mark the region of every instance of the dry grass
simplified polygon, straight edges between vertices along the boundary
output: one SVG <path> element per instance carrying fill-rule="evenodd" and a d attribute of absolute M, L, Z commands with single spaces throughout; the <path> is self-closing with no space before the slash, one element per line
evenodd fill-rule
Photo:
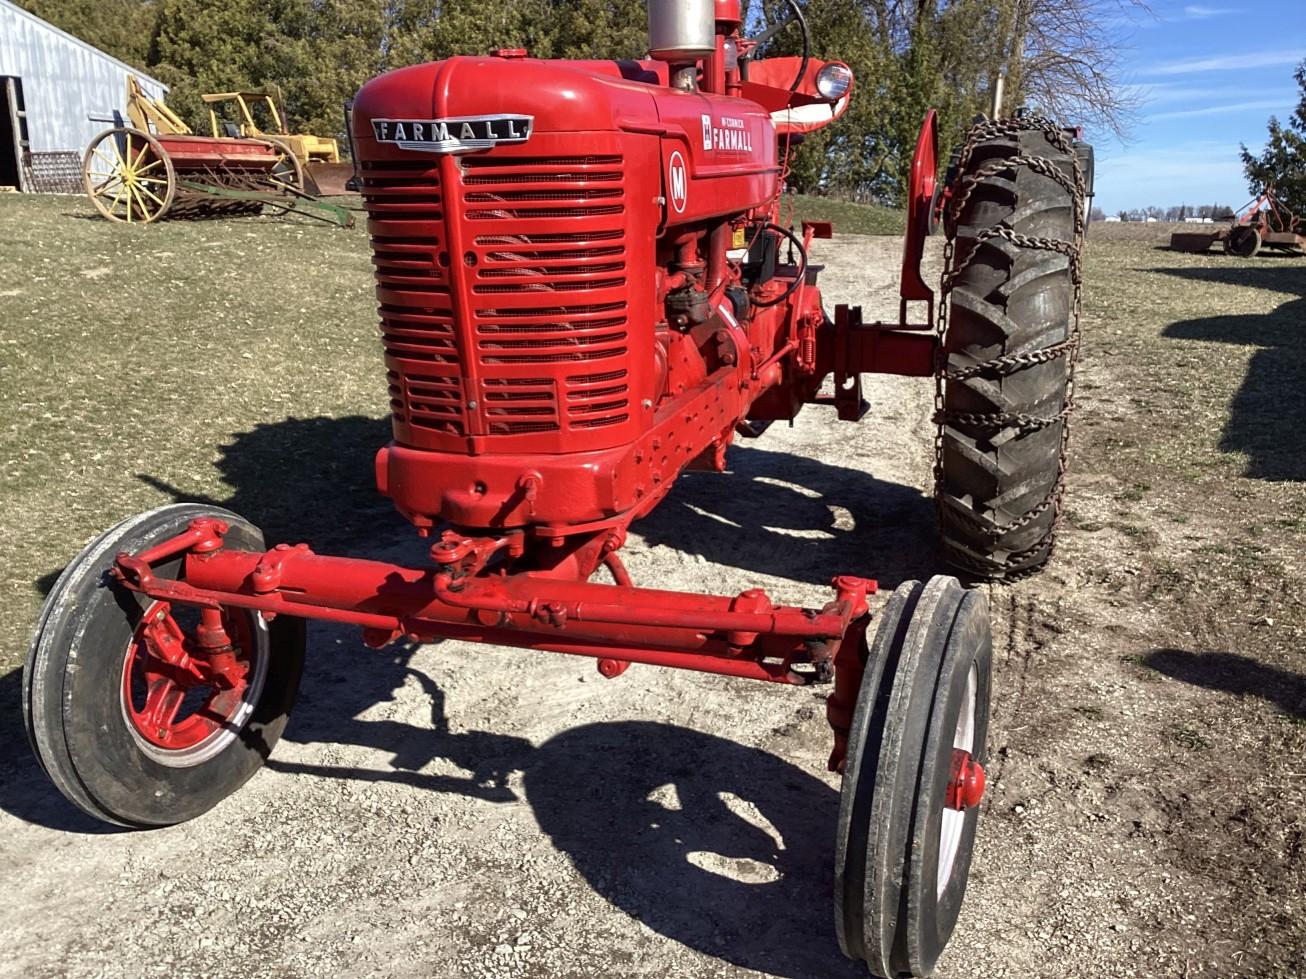
<path fill-rule="evenodd" d="M 382 417 L 387 408 L 365 231 L 344 231 L 303 219 L 251 219 L 127 228 L 96 219 L 81 198 L 0 196 L 0 324 L 0 498 L 3 504 L 0 556 L 5 591 L 16 598 L 0 629 L 0 669 L 21 662 L 40 601 L 53 576 L 86 539 L 133 512 L 192 496 L 249 503 L 277 530 L 292 532 L 285 514 L 305 510 L 309 527 L 329 525 L 317 507 L 339 511 L 369 477 L 371 456 L 358 445 L 334 447 L 315 437 L 312 423 L 287 424 L 286 419 Z M 283 477 L 313 469 L 323 476 L 306 488 Z M 343 483 L 344 494 L 321 496 L 335 474 Z M 357 421 L 368 430 L 383 438 L 385 423 Z"/>
<path fill-rule="evenodd" d="M 1165 249 L 1170 226 L 1093 226 L 1087 328 L 1093 336 L 1080 380 L 1079 473 L 1118 476 L 1117 521 L 1150 531 L 1155 539 L 1150 550 L 1161 590 L 1190 598 L 1194 589 L 1221 588 L 1221 608 L 1212 618 L 1226 624 L 1233 638 L 1248 619 L 1275 619 L 1287 629 L 1275 641 L 1285 660 L 1306 634 L 1306 615 L 1301 584 L 1306 543 L 1306 258 L 1269 255 L 1243 261 L 1217 253 L 1189 255 Z"/>

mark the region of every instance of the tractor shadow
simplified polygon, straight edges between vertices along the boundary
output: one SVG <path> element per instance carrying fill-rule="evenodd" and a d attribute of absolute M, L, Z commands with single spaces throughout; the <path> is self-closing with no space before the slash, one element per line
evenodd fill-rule
<path fill-rule="evenodd" d="M 256 426 L 220 448 L 216 466 L 223 482 L 233 489 L 230 497 L 216 498 L 190 494 L 157 477 L 141 473 L 137 478 L 171 497 L 173 501 L 223 506 L 249 519 L 263 530 L 268 543 L 306 543 L 322 552 L 366 548 L 376 542 L 385 547 L 401 534 L 416 540 L 410 526 L 375 488 L 373 461 L 377 451 L 391 440 L 390 419 L 349 416 L 340 418 L 292 418 Z"/>
<path fill-rule="evenodd" d="M 597 893 L 653 930 L 688 947 L 741 968 L 796 979 L 864 978 L 866 970 L 841 956 L 834 929 L 831 894 L 838 793 L 826 783 L 774 755 L 718 737 L 663 723 L 629 721 L 591 724 L 559 733 L 538 748 L 525 773 L 525 792 L 539 825 Z"/>
<path fill-rule="evenodd" d="M 537 747 L 524 739 L 478 731 L 451 733 L 443 715 L 443 696 L 429 679 L 386 650 L 368 667 L 356 660 L 315 664 L 285 739 L 292 741 L 367 746 L 393 756 L 389 766 L 310 765 L 271 758 L 269 768 L 282 773 L 351 781 L 399 784 L 425 791 L 458 794 L 496 805 L 521 801 L 507 783 L 512 773 L 523 772 L 522 791 L 540 829 L 596 893 L 652 930 L 687 947 L 739 967 L 793 979 L 854 979 L 866 973 L 840 955 L 831 910 L 833 852 L 839 800 L 837 791 L 818 778 L 768 752 L 670 724 L 633 721 L 588 724 L 559 733 Z M 404 678 L 416 678 L 432 699 L 433 731 L 398 721 L 360 719 L 347 713 L 388 699 Z M 452 762 L 471 774 L 457 777 L 420 770 L 438 758 Z M 483 900 L 513 883 L 486 880 Z"/>
<path fill-rule="evenodd" d="M 400 641 L 378 651 L 363 646 L 355 631 L 312 622 L 309 629 L 309 661 L 283 741 L 309 745 L 338 745 L 347 748 L 361 747 L 388 755 L 387 767 L 361 768 L 282 760 L 273 755 L 267 762 L 269 768 L 283 773 L 346 780 L 397 783 L 439 793 L 455 793 L 493 803 L 517 802 L 517 795 L 507 786 L 510 774 L 521 771 L 534 746 L 524 739 L 475 730 L 452 731 L 445 709 L 445 692 L 424 672 L 410 665 L 419 645 Z M 420 728 L 406 721 L 365 716 L 378 706 L 397 701 L 402 687 L 414 682 L 430 702 L 430 725 Z M 468 775 L 437 775 L 421 771 L 437 760 L 449 761 Z"/>
<path fill-rule="evenodd" d="M 459 728 L 445 717 L 445 694 L 410 660 L 416 649 L 400 644 L 378 653 L 364 648 L 349 630 L 316 624 L 309 627 L 312 655 L 284 741 L 291 746 L 322 744 L 373 749 L 387 756 L 380 765 L 328 764 L 297 750 L 275 752 L 268 766 L 279 772 L 325 778 L 397 783 L 501 805 L 515 801 L 512 774 L 524 772 L 524 794 L 544 832 L 599 895 L 664 936 L 725 962 L 794 979 L 841 979 L 865 974 L 839 954 L 829 903 L 838 793 L 822 780 L 765 751 L 671 725 L 634 722 L 593 724 L 563 732 L 537 747 L 521 738 Z M 688 474 L 638 530 L 651 542 L 775 577 L 824 583 L 836 572 L 876 574 L 888 586 L 931 571 L 931 505 L 918 489 L 877 480 L 870 473 L 743 445 L 730 451 L 730 474 Z M 217 466 L 230 496 L 197 497 L 150 473 L 139 477 L 174 501 L 218 504 L 242 514 L 264 529 L 268 542 L 304 541 L 323 551 L 420 563 L 425 546 L 373 486 L 372 455 L 390 436 L 385 418 L 291 419 L 254 428 L 221 447 Z M 21 670 L 1 678 L 0 752 L 4 773 L 0 807 L 20 819 L 65 832 L 112 832 L 62 799 L 31 756 L 18 707 Z M 431 719 L 415 726 L 375 710 L 415 683 L 430 700 Z M 429 770 L 438 759 L 454 765 L 454 775 Z M 824 503 L 827 492 L 847 513 Z"/>
<path fill-rule="evenodd" d="M 839 954 L 831 907 L 832 867 L 839 798 L 836 788 L 772 753 L 671 724 L 635 721 L 592 723 L 560 732 L 537 746 L 524 738 L 459 728 L 457 709 L 447 718 L 445 692 L 410 660 L 419 647 L 401 643 L 379 652 L 365 650 L 348 630 L 315 626 L 310 632 L 311 660 L 284 742 L 371 749 L 389 757 L 359 765 L 292 761 L 274 754 L 267 766 L 280 773 L 349 781 L 395 784 L 497 804 L 519 803 L 514 775 L 522 772 L 521 790 L 543 834 L 570 860 L 585 883 L 614 906 L 667 938 L 736 966 L 793 979 L 853 979 L 866 974 Z M 374 706 L 397 700 L 401 688 L 415 683 L 430 701 L 430 723 L 388 718 Z M 467 774 L 426 771 L 437 759 L 453 764 Z M 502 884 L 486 880 L 488 894 Z"/>
<path fill-rule="evenodd" d="M 886 587 L 934 573 L 942 567 L 935 551 L 933 503 L 917 488 L 881 480 L 863 471 L 751 445 L 736 445 L 729 449 L 727 474 L 685 472 L 659 507 L 633 527 L 649 543 L 781 579 L 827 584 L 836 573 L 875 577 Z M 192 495 L 153 475 L 141 474 L 138 478 L 176 501 L 219 505 L 243 515 L 262 528 L 269 544 L 306 542 L 320 552 L 369 557 L 393 551 L 398 540 L 409 544 L 398 560 L 424 561 L 425 547 L 391 503 L 375 490 L 373 463 L 376 451 L 390 441 L 390 420 L 353 416 L 342 418 L 294 418 L 258 426 L 221 447 L 216 468 L 233 493 L 225 498 Z M 58 572 L 40 582 L 46 594 Z"/>
<path fill-rule="evenodd" d="M 1164 330 L 1164 337 L 1261 348 L 1252 356 L 1243 383 L 1230 404 L 1230 416 L 1219 442 L 1220 450 L 1247 455 L 1246 476 L 1269 481 L 1306 481 L 1306 269 L 1296 262 L 1263 266 L 1168 268 L 1157 270 L 1165 274 L 1196 281 L 1274 291 L 1294 297 L 1268 313 L 1203 317 L 1174 323 Z"/>
<path fill-rule="evenodd" d="M 420 561 L 425 550 L 410 526 L 375 488 L 373 462 L 376 452 L 391 439 L 389 418 L 351 417 L 289 418 L 278 422 L 258 425 L 218 448 L 216 466 L 223 483 L 232 488 L 229 495 L 191 494 L 160 475 L 141 472 L 136 477 L 165 496 L 159 503 L 196 503 L 227 508 L 262 528 L 267 544 L 304 542 L 321 552 L 348 553 L 361 557 L 374 557 L 380 547 L 391 551 L 398 540 L 412 545 L 405 559 Z M 40 595 L 47 595 L 64 569 L 58 567 L 33 581 Z"/>
<path fill-rule="evenodd" d="M 1208 690 L 1222 692 L 1238 697 L 1258 697 L 1272 704 L 1285 715 L 1306 722 L 1306 677 L 1274 666 L 1261 663 L 1247 656 L 1230 652 L 1213 651 L 1201 653 L 1171 648 L 1155 649 L 1143 658 L 1144 665 L 1165 676 Z"/>
<path fill-rule="evenodd" d="M 727 451 L 727 473 L 684 473 L 659 507 L 632 527 L 651 546 L 662 545 L 718 563 L 779 578 L 825 585 L 838 573 L 876 578 L 888 590 L 904 581 L 926 577 L 942 570 L 934 539 L 935 517 L 933 503 L 919 488 L 881 480 L 864 471 L 749 445 L 735 445 Z"/>

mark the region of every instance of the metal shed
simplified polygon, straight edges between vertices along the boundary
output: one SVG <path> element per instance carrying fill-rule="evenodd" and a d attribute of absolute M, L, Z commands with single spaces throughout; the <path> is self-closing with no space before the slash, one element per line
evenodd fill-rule
<path fill-rule="evenodd" d="M 7 1 L 0 0 L 0 186 L 14 186 L 26 191 L 76 190 L 80 185 L 80 156 L 93 137 L 126 115 L 126 75 L 135 74 L 150 97 L 163 97 L 167 90 L 165 85 Z"/>

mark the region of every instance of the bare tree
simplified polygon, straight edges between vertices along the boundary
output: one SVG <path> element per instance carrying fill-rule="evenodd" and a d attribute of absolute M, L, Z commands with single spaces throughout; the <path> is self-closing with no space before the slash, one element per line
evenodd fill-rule
<path fill-rule="evenodd" d="M 1140 102 L 1122 83 L 1121 51 L 1110 35 L 1110 27 L 1126 10 L 1147 11 L 1147 0 L 1002 0 L 999 6 L 1001 36 L 1010 38 L 1010 48 L 1004 64 L 1008 105 L 1026 104 L 1039 108 L 1051 118 L 1075 122 L 1125 135 Z"/>

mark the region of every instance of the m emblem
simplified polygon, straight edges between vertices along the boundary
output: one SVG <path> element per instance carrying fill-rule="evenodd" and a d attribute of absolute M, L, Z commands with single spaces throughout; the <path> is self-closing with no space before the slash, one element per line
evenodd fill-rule
<path fill-rule="evenodd" d="M 669 162 L 668 177 L 668 194 L 671 205 L 676 213 L 682 213 L 686 210 L 688 197 L 688 189 L 687 166 L 681 153 L 677 151 L 672 154 Z"/>
<path fill-rule="evenodd" d="M 489 149 L 500 144 L 521 143 L 529 139 L 533 128 L 533 117 L 516 115 L 482 116 L 424 120 L 400 119 L 372 119 L 372 126 L 376 142 L 392 144 L 406 150 L 436 153 L 460 153 Z"/>

